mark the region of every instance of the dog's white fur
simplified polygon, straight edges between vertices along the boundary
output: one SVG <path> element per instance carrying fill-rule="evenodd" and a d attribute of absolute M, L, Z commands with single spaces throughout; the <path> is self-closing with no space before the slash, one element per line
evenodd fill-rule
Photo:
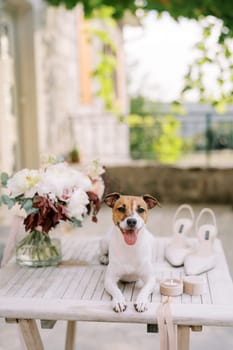
<path fill-rule="evenodd" d="M 153 291 L 156 283 L 154 270 L 155 256 L 155 239 L 151 233 L 147 229 L 144 220 L 135 210 L 129 217 L 137 220 L 136 229 L 139 230 L 138 237 L 136 243 L 130 246 L 125 243 L 123 235 L 118 228 L 127 229 L 127 217 L 117 225 L 114 226 L 111 232 L 109 232 L 108 236 L 102 243 L 102 253 L 104 254 L 101 258 L 102 263 L 107 263 L 107 252 L 109 255 L 109 262 L 105 276 L 105 288 L 112 297 L 113 299 L 113 309 L 117 312 L 125 311 L 126 307 L 127 307 L 125 299 L 117 284 L 120 280 L 122 281 L 131 282 L 136 281 L 138 286 L 142 287 L 139 292 L 135 304 L 135 308 L 138 312 L 142 312 L 146 310 L 149 296 Z"/>

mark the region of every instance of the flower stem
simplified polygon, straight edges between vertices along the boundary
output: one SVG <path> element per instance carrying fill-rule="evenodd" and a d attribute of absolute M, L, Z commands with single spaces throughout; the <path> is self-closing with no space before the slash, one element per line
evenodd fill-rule
<path fill-rule="evenodd" d="M 61 256 L 60 247 L 57 240 L 49 238 L 51 237 L 48 234 L 35 230 L 31 232 L 17 244 L 16 249 L 17 261 L 22 264 L 30 265 L 39 266 L 45 266 L 60 262 Z"/>

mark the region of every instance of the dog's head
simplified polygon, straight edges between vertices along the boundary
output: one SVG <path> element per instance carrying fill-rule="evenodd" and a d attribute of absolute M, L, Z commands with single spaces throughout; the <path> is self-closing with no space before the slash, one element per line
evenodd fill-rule
<path fill-rule="evenodd" d="M 131 245 L 135 244 L 137 240 L 138 234 L 145 224 L 147 222 L 148 210 L 154 207 L 159 204 L 158 200 L 152 196 L 147 194 L 141 197 L 137 196 L 128 196 L 119 194 L 115 192 L 107 195 L 104 200 L 107 205 L 112 208 L 113 214 L 113 221 L 119 228 L 124 237 L 126 244 Z"/>

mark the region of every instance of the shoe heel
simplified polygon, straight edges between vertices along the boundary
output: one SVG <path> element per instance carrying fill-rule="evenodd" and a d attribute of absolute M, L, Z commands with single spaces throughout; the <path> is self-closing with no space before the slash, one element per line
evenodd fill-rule
<path fill-rule="evenodd" d="M 197 218 L 195 226 L 196 233 L 198 240 L 196 250 L 192 253 L 186 256 L 184 261 L 184 265 L 186 274 L 190 275 L 194 275 L 202 273 L 207 271 L 215 267 L 216 263 L 216 254 L 214 249 L 214 245 L 215 239 L 217 235 L 217 227 L 216 218 L 214 212 L 209 208 L 203 208 Z M 212 219 L 208 222 L 200 225 L 201 219 L 203 222 L 203 219 L 206 214 Z"/>
<path fill-rule="evenodd" d="M 171 265 L 175 266 L 179 266 L 183 265 L 185 255 L 189 252 L 191 248 L 186 238 L 191 229 L 193 225 L 194 219 L 194 214 L 191 206 L 187 204 L 183 204 L 177 209 L 174 215 L 173 220 L 173 234 L 170 242 L 165 249 L 165 257 Z"/>

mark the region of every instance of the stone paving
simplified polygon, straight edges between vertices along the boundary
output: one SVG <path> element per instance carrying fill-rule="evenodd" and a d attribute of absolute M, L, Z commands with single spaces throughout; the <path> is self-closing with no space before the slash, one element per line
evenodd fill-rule
<path fill-rule="evenodd" d="M 147 334 L 145 325 L 133 324 L 127 324 L 91 323 L 79 322 L 77 327 L 76 350 L 140 350 L 145 349 L 150 350 L 159 349 L 159 338 L 158 334 Z M 233 350 L 233 332 L 231 328 L 215 327 L 204 327 L 202 333 L 191 333 L 191 350 Z M 219 237 L 222 241 L 226 254 L 231 274 L 233 277 L 233 256 L 232 252 L 233 242 L 233 236 L 232 232 L 233 222 L 233 211 L 231 206 L 210 205 L 210 207 L 215 211 L 219 230 Z M 177 207 L 176 205 L 165 205 L 161 208 L 156 208 L 151 211 L 148 224 L 149 230 L 159 236 L 162 236 L 171 234 L 172 216 Z M 111 211 L 107 208 L 103 208 L 99 214 L 99 219 L 98 224 L 91 223 L 88 219 L 83 228 L 77 230 L 76 234 L 82 235 L 101 236 L 108 230 L 111 225 Z M 45 346 L 45 350 L 60 350 L 64 349 L 65 335 L 65 322 L 61 321 L 55 325 L 54 330 L 42 330 L 41 333 Z M 18 334 L 17 325 L 6 324 L 4 320 L 0 320 L 0 350 L 21 350 Z M 7 228 L 0 227 L 0 231 L 1 237 L 0 242 L 4 242 L 6 236 Z M 197 205 L 193 205 L 196 216 L 203 206 Z"/>

